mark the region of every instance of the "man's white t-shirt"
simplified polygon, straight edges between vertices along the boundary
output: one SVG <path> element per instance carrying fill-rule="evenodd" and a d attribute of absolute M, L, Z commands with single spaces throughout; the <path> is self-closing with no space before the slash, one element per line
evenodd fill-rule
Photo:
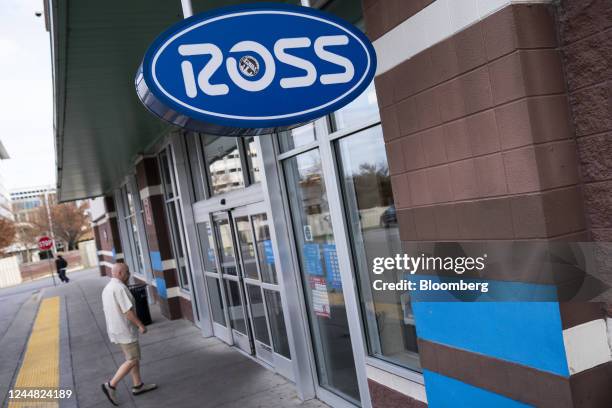
<path fill-rule="evenodd" d="M 136 326 L 126 318 L 125 313 L 133 307 L 135 300 L 125 284 L 116 278 L 112 278 L 102 292 L 102 299 L 108 334 L 111 342 L 118 344 L 127 344 L 132 343 L 138 340 L 138 330 Z"/>

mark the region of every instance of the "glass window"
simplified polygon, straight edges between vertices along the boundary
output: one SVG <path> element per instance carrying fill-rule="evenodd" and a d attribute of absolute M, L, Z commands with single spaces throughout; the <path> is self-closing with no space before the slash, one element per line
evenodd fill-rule
<path fill-rule="evenodd" d="M 280 354 L 289 359 L 291 358 L 290 350 L 287 335 L 280 293 L 270 290 L 264 289 L 264 295 L 270 321 L 270 325 L 274 349 L 276 353 Z"/>
<path fill-rule="evenodd" d="M 244 142 L 246 154 L 247 164 L 249 172 L 250 182 L 252 184 L 260 182 L 261 180 L 260 158 L 259 158 L 254 136 L 244 138 Z"/>
<path fill-rule="evenodd" d="M 219 259 L 222 273 L 236 276 L 237 274 L 236 263 L 232 235 L 229 220 L 225 218 L 221 219 L 215 220 L 215 227 L 217 234 L 217 241 L 219 245 Z"/>
<path fill-rule="evenodd" d="M 342 185 L 352 241 L 352 248 L 357 270 L 363 313 L 366 318 L 369 352 L 375 356 L 408 368 L 420 371 L 415 324 L 408 294 L 391 291 L 372 291 L 372 281 L 380 278 L 370 272 L 374 257 L 393 257 L 402 251 L 381 127 L 377 126 L 341 139 L 337 142 L 342 178 Z M 402 276 L 398 273 L 388 281 L 401 280 Z"/>
<path fill-rule="evenodd" d="M 244 187 L 245 186 L 240 155 L 237 140 L 239 139 L 232 137 L 221 137 L 205 135 L 203 138 L 203 147 L 211 195 L 216 195 L 220 194 Z"/>
<path fill-rule="evenodd" d="M 203 177 L 204 173 L 200 159 L 200 134 L 193 132 L 188 132 L 185 136 L 187 158 L 189 163 L 189 167 L 192 184 L 192 189 L 195 201 L 205 200 L 205 185 Z"/>
<path fill-rule="evenodd" d="M 354 402 L 360 400 L 345 304 L 337 260 L 335 243 L 322 171 L 320 155 L 318 150 L 311 150 L 283 161 L 294 229 L 294 234 L 299 256 L 315 352 L 319 381 L 322 386 Z"/>
<path fill-rule="evenodd" d="M 350 127 L 354 127 L 360 124 L 370 121 L 375 120 L 379 118 L 379 113 L 376 92 L 375 93 L 374 83 L 372 82 L 361 95 L 349 104 L 332 114 L 332 123 L 334 131 Z"/>
<path fill-rule="evenodd" d="M 231 280 L 225 280 L 226 296 L 228 302 L 229 314 L 232 329 L 233 328 L 241 333 L 246 334 L 246 324 L 239 286 L 238 282 Z"/>
<path fill-rule="evenodd" d="M 226 325 L 223 307 L 222 296 L 220 284 L 219 279 L 211 276 L 206 276 L 206 281 L 208 292 L 210 299 L 210 304 L 212 311 L 212 316 L 214 321 L 219 324 L 225 327 Z"/>
<path fill-rule="evenodd" d="M 239 249 L 242 261 L 244 276 L 251 279 L 259 280 L 253 240 L 253 236 L 250 223 L 248 216 L 244 216 L 235 218 Z"/>
<path fill-rule="evenodd" d="M 258 214 L 252 217 L 255 233 L 255 237 L 259 262 L 260 270 L 262 275 L 261 279 L 267 283 L 278 284 L 275 266 L 275 258 L 266 214 Z"/>
<path fill-rule="evenodd" d="M 280 132 L 278 135 L 279 144 L 281 152 L 284 152 L 292 150 L 301 146 L 308 145 L 316 140 L 315 124 L 311 122 L 305 125 L 288 131 Z"/>
<path fill-rule="evenodd" d="M 139 275 L 144 274 L 145 269 L 143 252 L 138 231 L 135 206 L 133 195 L 129 190 L 127 185 L 124 185 L 119 192 L 119 198 L 122 203 L 122 207 L 125 212 L 123 221 L 125 226 L 125 230 L 128 235 L 125 238 L 126 250 L 130 254 L 130 258 L 127 261 L 132 273 Z"/>
<path fill-rule="evenodd" d="M 213 232 L 208 221 L 202 223 L 198 224 L 199 236 L 201 241 L 203 261 L 204 265 L 204 271 L 209 272 L 217 273 L 216 258 L 214 249 Z"/>
<path fill-rule="evenodd" d="M 180 287 L 185 290 L 189 290 L 188 267 L 188 262 L 185 249 L 185 238 L 182 224 L 181 205 L 181 200 L 176 190 L 175 175 L 175 168 L 171 148 L 169 147 L 159 154 L 160 169 L 162 176 L 163 188 L 166 214 L 170 236 L 172 253 L 176 263 L 178 278 Z"/>
<path fill-rule="evenodd" d="M 259 286 L 251 285 L 247 284 L 246 286 L 249 298 L 251 312 L 253 324 L 254 335 L 257 340 L 267 345 L 270 345 L 269 333 L 268 332 L 267 322 L 261 289 Z"/>

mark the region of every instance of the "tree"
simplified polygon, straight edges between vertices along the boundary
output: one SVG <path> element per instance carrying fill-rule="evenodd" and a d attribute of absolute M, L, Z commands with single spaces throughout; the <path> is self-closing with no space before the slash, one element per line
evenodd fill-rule
<path fill-rule="evenodd" d="M 9 218 L 0 217 L 0 253 L 5 248 L 12 244 L 16 235 L 15 224 L 12 220 L 8 219 Z"/>
<path fill-rule="evenodd" d="M 20 246 L 26 253 L 26 262 L 31 262 L 30 249 L 36 247 L 38 239 L 42 234 L 37 226 L 31 223 L 25 222 L 15 222 L 16 233 L 14 242 Z"/>
<path fill-rule="evenodd" d="M 38 208 L 32 217 L 31 222 L 34 226 L 38 236 L 51 232 L 51 228 L 49 224 L 49 216 L 50 216 L 53 229 L 53 234 L 56 241 L 63 241 L 66 245 L 66 250 L 71 250 L 75 249 L 78 242 L 85 236 L 91 234 L 91 226 L 87 202 L 83 202 L 78 206 L 76 202 L 58 203 L 50 200 L 49 205 L 49 214 L 45 205 Z"/>

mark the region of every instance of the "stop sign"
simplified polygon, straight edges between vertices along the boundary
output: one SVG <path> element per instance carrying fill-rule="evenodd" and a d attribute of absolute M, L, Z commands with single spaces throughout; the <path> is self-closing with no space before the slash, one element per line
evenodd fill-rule
<path fill-rule="evenodd" d="M 45 251 L 50 250 L 53 246 L 53 241 L 48 236 L 44 236 L 38 239 L 38 247 L 41 251 Z"/>

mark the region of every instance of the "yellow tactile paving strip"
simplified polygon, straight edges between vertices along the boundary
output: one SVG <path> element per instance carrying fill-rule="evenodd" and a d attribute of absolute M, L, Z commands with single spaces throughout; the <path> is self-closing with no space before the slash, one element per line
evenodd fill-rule
<path fill-rule="evenodd" d="M 60 362 L 59 358 L 60 342 L 60 297 L 51 297 L 42 301 L 29 339 L 23 361 L 14 386 L 13 390 L 26 389 L 58 389 L 60 384 Z M 11 400 L 8 408 L 39 407 L 59 407 L 58 402 L 28 400 L 24 401 Z"/>

